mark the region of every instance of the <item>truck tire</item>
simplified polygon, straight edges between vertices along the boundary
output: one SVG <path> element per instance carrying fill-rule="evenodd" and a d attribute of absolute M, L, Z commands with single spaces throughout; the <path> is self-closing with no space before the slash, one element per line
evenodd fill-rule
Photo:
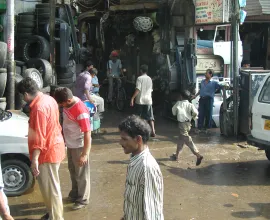
<path fill-rule="evenodd" d="M 41 89 L 43 88 L 43 81 L 42 77 L 40 73 L 37 69 L 33 68 L 28 68 L 30 69 L 26 69 L 23 74 L 23 76 L 24 78 L 29 77 L 33 79 L 37 84 L 40 90 Z"/>
<path fill-rule="evenodd" d="M 7 44 L 4 42 L 0 42 L 0 67 L 1 69 L 4 65 L 6 61 L 7 53 Z"/>
<path fill-rule="evenodd" d="M 59 84 L 70 84 L 74 82 L 74 77 L 72 76 L 73 77 L 63 79 L 59 79 L 58 77 L 57 82 Z"/>
<path fill-rule="evenodd" d="M 24 43 L 23 50 L 23 60 L 26 62 L 33 58 L 36 58 L 48 60 L 50 55 L 50 47 L 49 43 L 44 37 L 36 35 L 33 36 L 32 36 Z"/>
<path fill-rule="evenodd" d="M 35 21 L 35 15 L 33 14 L 22 14 L 24 15 L 20 14 L 22 15 L 19 14 L 18 16 L 18 20 L 16 21 L 26 22 L 31 21 Z"/>
<path fill-rule="evenodd" d="M 3 72 L 0 72 L 0 97 L 2 97 L 5 91 L 7 79 L 7 71 Z"/>
<path fill-rule="evenodd" d="M 55 34 L 55 39 L 56 41 L 60 41 L 60 27 L 61 23 L 66 23 L 64 20 L 56 18 L 55 21 L 55 28 L 58 29 L 59 29 L 59 36 L 56 36 Z M 50 22 L 48 22 L 45 26 L 45 32 L 48 37 L 50 37 Z"/>
<path fill-rule="evenodd" d="M 0 109 L 5 110 L 6 108 L 7 102 L 6 104 L 6 99 L 7 98 L 3 97 L 1 98 L 0 99 Z"/>
<path fill-rule="evenodd" d="M 23 27 L 28 28 L 26 27 L 34 28 L 36 24 L 35 21 L 20 21 L 17 23 L 18 27 L 23 28 Z"/>
<path fill-rule="evenodd" d="M 51 65 L 47 60 L 41 59 L 30 59 L 27 63 L 27 67 L 30 68 L 34 68 L 38 70 L 42 75 L 43 81 L 43 85 L 44 87 L 48 86 L 52 84 L 52 77 L 53 73 Z"/>
<path fill-rule="evenodd" d="M 266 150 L 265 149 L 265 153 L 268 160 L 270 160 L 270 149 Z"/>
<path fill-rule="evenodd" d="M 50 4 L 48 3 L 44 3 L 40 4 L 36 4 L 35 8 L 36 6 L 36 9 L 43 8 L 50 8 Z"/>
<path fill-rule="evenodd" d="M 7 160 L 2 161 L 2 172 L 4 184 L 4 191 L 7 196 L 17 196 L 21 195 L 31 188 L 34 182 L 34 178 L 31 172 L 31 170 L 29 166 L 24 162 L 20 160 L 11 159 L 7 159 Z M 10 182 L 10 178 L 8 176 L 13 175 L 17 178 L 13 178 L 14 182 Z"/>

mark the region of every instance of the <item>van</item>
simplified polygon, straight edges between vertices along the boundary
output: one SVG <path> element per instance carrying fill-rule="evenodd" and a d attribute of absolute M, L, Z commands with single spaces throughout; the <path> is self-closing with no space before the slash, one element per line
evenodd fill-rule
<path fill-rule="evenodd" d="M 251 114 L 251 134 L 247 136 L 248 144 L 255 146 L 261 149 L 265 150 L 266 156 L 270 161 L 270 74 L 267 74 L 261 84 L 255 96 L 252 107 Z"/>

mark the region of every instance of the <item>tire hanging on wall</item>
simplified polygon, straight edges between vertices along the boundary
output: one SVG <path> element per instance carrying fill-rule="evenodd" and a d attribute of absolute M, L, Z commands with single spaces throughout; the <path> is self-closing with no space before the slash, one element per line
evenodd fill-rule
<path fill-rule="evenodd" d="M 43 88 L 43 81 L 42 77 L 40 73 L 37 69 L 33 68 L 28 68 L 30 69 L 26 69 L 22 75 L 24 78 L 29 77 L 33 79 L 37 84 L 40 90 L 41 89 Z"/>
<path fill-rule="evenodd" d="M 27 67 L 30 68 L 34 68 L 38 70 L 42 75 L 43 81 L 43 85 L 44 87 L 48 86 L 52 84 L 52 79 L 53 73 L 51 65 L 47 60 L 41 59 L 30 59 L 27 63 Z"/>
<path fill-rule="evenodd" d="M 50 47 L 49 43 L 44 37 L 36 35 L 35 35 L 31 37 L 24 43 L 23 48 L 23 60 L 26 62 L 33 58 L 36 58 L 48 60 L 50 55 Z"/>
<path fill-rule="evenodd" d="M 4 42 L 0 42 L 0 67 L 1 69 L 4 65 L 6 61 L 7 53 L 7 44 Z"/>

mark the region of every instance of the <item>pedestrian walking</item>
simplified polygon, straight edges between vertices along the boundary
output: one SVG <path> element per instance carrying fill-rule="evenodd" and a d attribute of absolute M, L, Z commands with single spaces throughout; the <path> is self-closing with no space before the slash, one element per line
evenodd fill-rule
<path fill-rule="evenodd" d="M 35 81 L 28 77 L 20 82 L 17 87 L 18 91 L 22 95 L 25 102 L 29 103 L 30 109 L 28 140 L 29 152 L 31 163 L 32 174 L 37 178 L 42 196 L 48 213 L 40 219 L 63 220 L 63 207 L 59 176 L 58 174 L 61 161 L 65 158 L 65 146 L 62 134 L 62 130 L 59 121 L 59 110 L 56 101 L 51 97 L 40 92 Z"/>
<path fill-rule="evenodd" d="M 136 111 L 139 116 L 149 122 L 150 125 L 152 130 L 151 134 L 152 138 L 156 136 L 154 122 L 154 118 L 152 104 L 152 96 L 153 86 L 152 79 L 147 75 L 148 71 L 148 66 L 143 64 L 140 68 L 140 70 L 141 76 L 138 77 L 136 83 L 136 88 L 134 93 L 131 99 L 130 105 L 134 107 L 134 101 L 135 99 L 136 107 Z"/>
<path fill-rule="evenodd" d="M 212 121 L 213 105 L 215 93 L 217 90 L 221 88 L 221 87 L 217 81 L 211 80 L 213 76 L 214 72 L 215 71 L 211 69 L 207 69 L 205 75 L 205 79 L 201 81 L 201 87 L 199 91 L 196 95 L 191 98 L 195 99 L 198 95 L 200 95 L 199 104 L 199 109 L 198 126 L 199 132 L 203 130 L 208 131 L 206 130 L 212 128 Z"/>
<path fill-rule="evenodd" d="M 163 178 L 158 164 L 150 152 L 147 143 L 150 137 L 151 129 L 147 122 L 139 117 L 134 115 L 128 117 L 120 123 L 119 128 L 121 137 L 120 142 L 125 154 L 131 154 L 131 158 L 127 170 L 124 198 L 124 216 L 121 220 L 141 220 L 145 219 L 150 220 L 164 220 L 163 211 Z"/>
<path fill-rule="evenodd" d="M 69 194 L 69 197 L 74 204 L 73 206 L 73 210 L 84 208 L 85 206 L 89 204 L 90 194 L 90 166 L 89 157 L 91 146 L 91 136 L 90 117 L 89 112 L 85 104 L 78 98 L 73 96 L 72 92 L 70 89 L 62 87 L 55 90 L 54 96 L 58 104 L 63 108 L 63 130 L 65 141 L 67 147 L 68 163 L 68 167 L 70 174 L 72 184 L 72 188 Z"/>
<path fill-rule="evenodd" d="M 178 100 L 172 109 L 172 115 L 177 116 L 179 131 L 179 137 L 177 145 L 176 153 L 171 156 L 173 160 L 179 161 L 179 155 L 183 148 L 184 144 L 186 144 L 197 158 L 196 166 L 200 165 L 203 158 L 200 154 L 197 148 L 193 142 L 192 138 L 189 134 L 189 132 L 191 128 L 191 120 L 196 118 L 198 114 L 198 112 L 194 105 L 187 100 L 190 96 L 190 92 L 188 91 L 183 91 L 179 96 Z"/>
<path fill-rule="evenodd" d="M 90 72 L 94 67 L 92 62 L 91 61 L 87 61 L 85 65 L 85 71 L 84 71 L 78 75 L 75 84 L 75 95 L 83 101 L 89 101 L 97 106 L 97 110 L 99 114 L 100 113 L 104 112 L 104 99 L 101 97 L 94 94 L 93 95 L 92 88 L 93 90 L 92 81 L 92 77 L 90 73 Z"/>

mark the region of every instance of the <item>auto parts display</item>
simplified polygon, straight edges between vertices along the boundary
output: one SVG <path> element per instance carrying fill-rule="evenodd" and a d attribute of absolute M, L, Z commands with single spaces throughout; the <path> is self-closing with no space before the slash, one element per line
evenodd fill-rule
<path fill-rule="evenodd" d="M 147 32 L 151 31 L 153 27 L 153 23 L 152 19 L 148 17 L 143 17 L 139 16 L 137 17 L 133 20 L 133 22 L 134 28 L 139 31 L 146 32 Z"/>

